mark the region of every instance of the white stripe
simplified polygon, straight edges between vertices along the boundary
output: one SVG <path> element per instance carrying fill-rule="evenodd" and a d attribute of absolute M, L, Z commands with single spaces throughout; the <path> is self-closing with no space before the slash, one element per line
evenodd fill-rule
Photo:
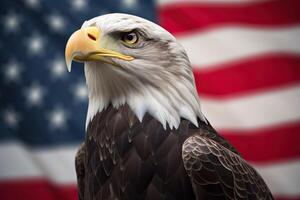
<path fill-rule="evenodd" d="M 31 153 L 26 149 L 26 147 L 17 143 L 4 143 L 0 144 L 0 180 L 31 177 L 39 177 L 43 174 L 39 167 L 36 164 L 34 158 L 33 158 Z"/>
<path fill-rule="evenodd" d="M 194 34 L 187 34 L 178 38 L 179 42 L 183 45 L 187 52 L 191 62 L 195 66 L 202 68 L 211 68 L 216 65 L 245 58 L 252 56 L 270 53 L 287 53 L 300 54 L 300 26 L 293 26 L 295 27 L 277 28 L 267 28 L 233 27 L 228 27 L 216 28 L 209 31 L 193 33 Z"/>
<path fill-rule="evenodd" d="M 253 3 L 257 3 L 269 1 L 271 0 L 156 0 L 157 4 L 160 6 L 179 4 L 184 3 L 184 4 L 191 3 L 197 3 L 201 4 L 201 3 L 205 4 L 209 3 L 210 4 L 221 4 L 219 3 L 226 4 L 242 4 Z"/>
<path fill-rule="evenodd" d="M 204 114 L 216 129 L 229 129 L 234 130 L 249 129 L 265 127 L 293 121 L 300 121 L 300 85 L 295 85 L 293 86 L 267 91 L 262 91 L 259 93 L 227 99 L 215 100 L 206 97 L 200 98 L 200 102 L 202 102 L 202 109 Z"/>
<path fill-rule="evenodd" d="M 0 145 L 0 180 L 3 181 L 10 179 L 40 177 L 47 178 L 54 183 L 63 184 L 76 184 L 76 179 L 74 163 L 75 155 L 78 146 L 59 148 L 34 150 L 34 151 L 27 149 L 19 143 L 13 143 L 3 144 Z M 259 171 L 274 194 L 282 196 L 300 196 L 299 184 L 300 176 L 300 161 L 288 161 L 290 162 L 274 163 L 270 165 L 255 165 L 255 168 Z"/>
<path fill-rule="evenodd" d="M 74 160 L 77 147 L 70 147 L 47 149 L 43 149 L 36 151 L 31 150 L 27 148 L 23 145 L 19 143 L 13 142 L 0 144 L 0 180 L 14 179 L 39 178 L 45 178 L 49 180 L 54 183 L 62 184 L 66 184 L 75 183 L 76 179 Z"/>
<path fill-rule="evenodd" d="M 299 199 L 300 192 L 299 187 L 300 189 L 300 160 L 296 160 L 298 161 L 287 161 L 284 163 L 274 163 L 266 165 L 254 165 L 254 166 L 264 179 L 266 183 L 269 187 L 271 191 L 274 196 L 289 197 L 298 197 Z"/>
<path fill-rule="evenodd" d="M 38 151 L 34 151 L 33 154 L 37 161 L 37 163 L 42 170 L 44 175 L 53 182 L 58 183 L 67 184 L 76 182 L 75 161 L 75 157 L 77 150 L 78 146 L 71 146 L 69 147 L 65 147 L 49 149 L 45 149 Z"/>

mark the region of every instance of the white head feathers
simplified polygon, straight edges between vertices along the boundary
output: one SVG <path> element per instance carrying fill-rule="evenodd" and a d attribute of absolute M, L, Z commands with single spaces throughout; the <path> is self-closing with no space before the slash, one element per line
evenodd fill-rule
<path fill-rule="evenodd" d="M 108 58 L 107 62 L 95 61 L 89 61 L 85 62 L 85 72 L 89 95 L 89 105 L 87 117 L 87 124 L 90 122 L 97 112 L 101 111 L 111 104 L 116 107 L 127 103 L 141 121 L 145 113 L 148 113 L 161 122 L 164 127 L 177 128 L 180 123 L 180 118 L 185 118 L 189 120 L 198 127 L 197 118 L 206 121 L 201 112 L 197 93 L 195 87 L 194 79 L 191 66 L 187 56 L 183 48 L 170 33 L 159 26 L 149 21 L 135 16 L 124 14 L 109 14 L 103 16 L 97 17 L 85 22 L 82 27 L 95 26 L 101 29 L 101 46 L 136 58 L 130 62 L 115 58 Z M 140 37 L 139 46 L 132 48 L 122 45 L 117 33 L 124 32 L 134 31 L 139 33 Z"/>

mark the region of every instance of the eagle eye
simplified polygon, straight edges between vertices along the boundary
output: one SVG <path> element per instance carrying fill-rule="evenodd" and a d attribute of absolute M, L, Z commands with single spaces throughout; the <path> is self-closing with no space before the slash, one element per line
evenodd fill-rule
<path fill-rule="evenodd" d="M 127 45 L 131 46 L 137 43 L 139 39 L 139 35 L 136 32 L 132 31 L 133 32 L 129 32 L 122 34 L 121 39 L 125 45 Z"/>

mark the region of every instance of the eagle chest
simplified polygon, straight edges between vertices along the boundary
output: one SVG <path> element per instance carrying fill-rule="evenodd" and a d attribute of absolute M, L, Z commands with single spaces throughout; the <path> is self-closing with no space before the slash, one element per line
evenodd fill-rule
<path fill-rule="evenodd" d="M 88 127 L 85 144 L 86 148 L 85 159 L 85 195 L 85 199 L 181 199 L 194 199 L 191 183 L 185 171 L 182 160 L 182 145 L 185 140 L 190 134 L 188 121 L 183 120 L 178 130 L 174 131 L 163 129 L 162 125 L 149 115 L 146 115 L 141 123 L 126 106 L 117 109 L 110 107 L 96 115 Z"/>

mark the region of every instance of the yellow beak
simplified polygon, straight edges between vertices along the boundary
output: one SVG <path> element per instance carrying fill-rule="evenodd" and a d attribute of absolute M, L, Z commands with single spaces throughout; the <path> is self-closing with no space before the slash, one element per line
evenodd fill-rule
<path fill-rule="evenodd" d="M 134 59 L 132 56 L 124 55 L 120 53 L 103 48 L 100 47 L 100 39 L 101 33 L 98 27 L 87 27 L 87 28 L 83 28 L 73 33 L 69 39 L 66 45 L 65 54 L 65 59 L 67 67 L 69 72 L 71 71 L 71 65 L 73 60 L 80 62 L 95 60 L 100 60 L 104 57 L 112 57 L 122 59 L 128 61 L 130 61 Z"/>

